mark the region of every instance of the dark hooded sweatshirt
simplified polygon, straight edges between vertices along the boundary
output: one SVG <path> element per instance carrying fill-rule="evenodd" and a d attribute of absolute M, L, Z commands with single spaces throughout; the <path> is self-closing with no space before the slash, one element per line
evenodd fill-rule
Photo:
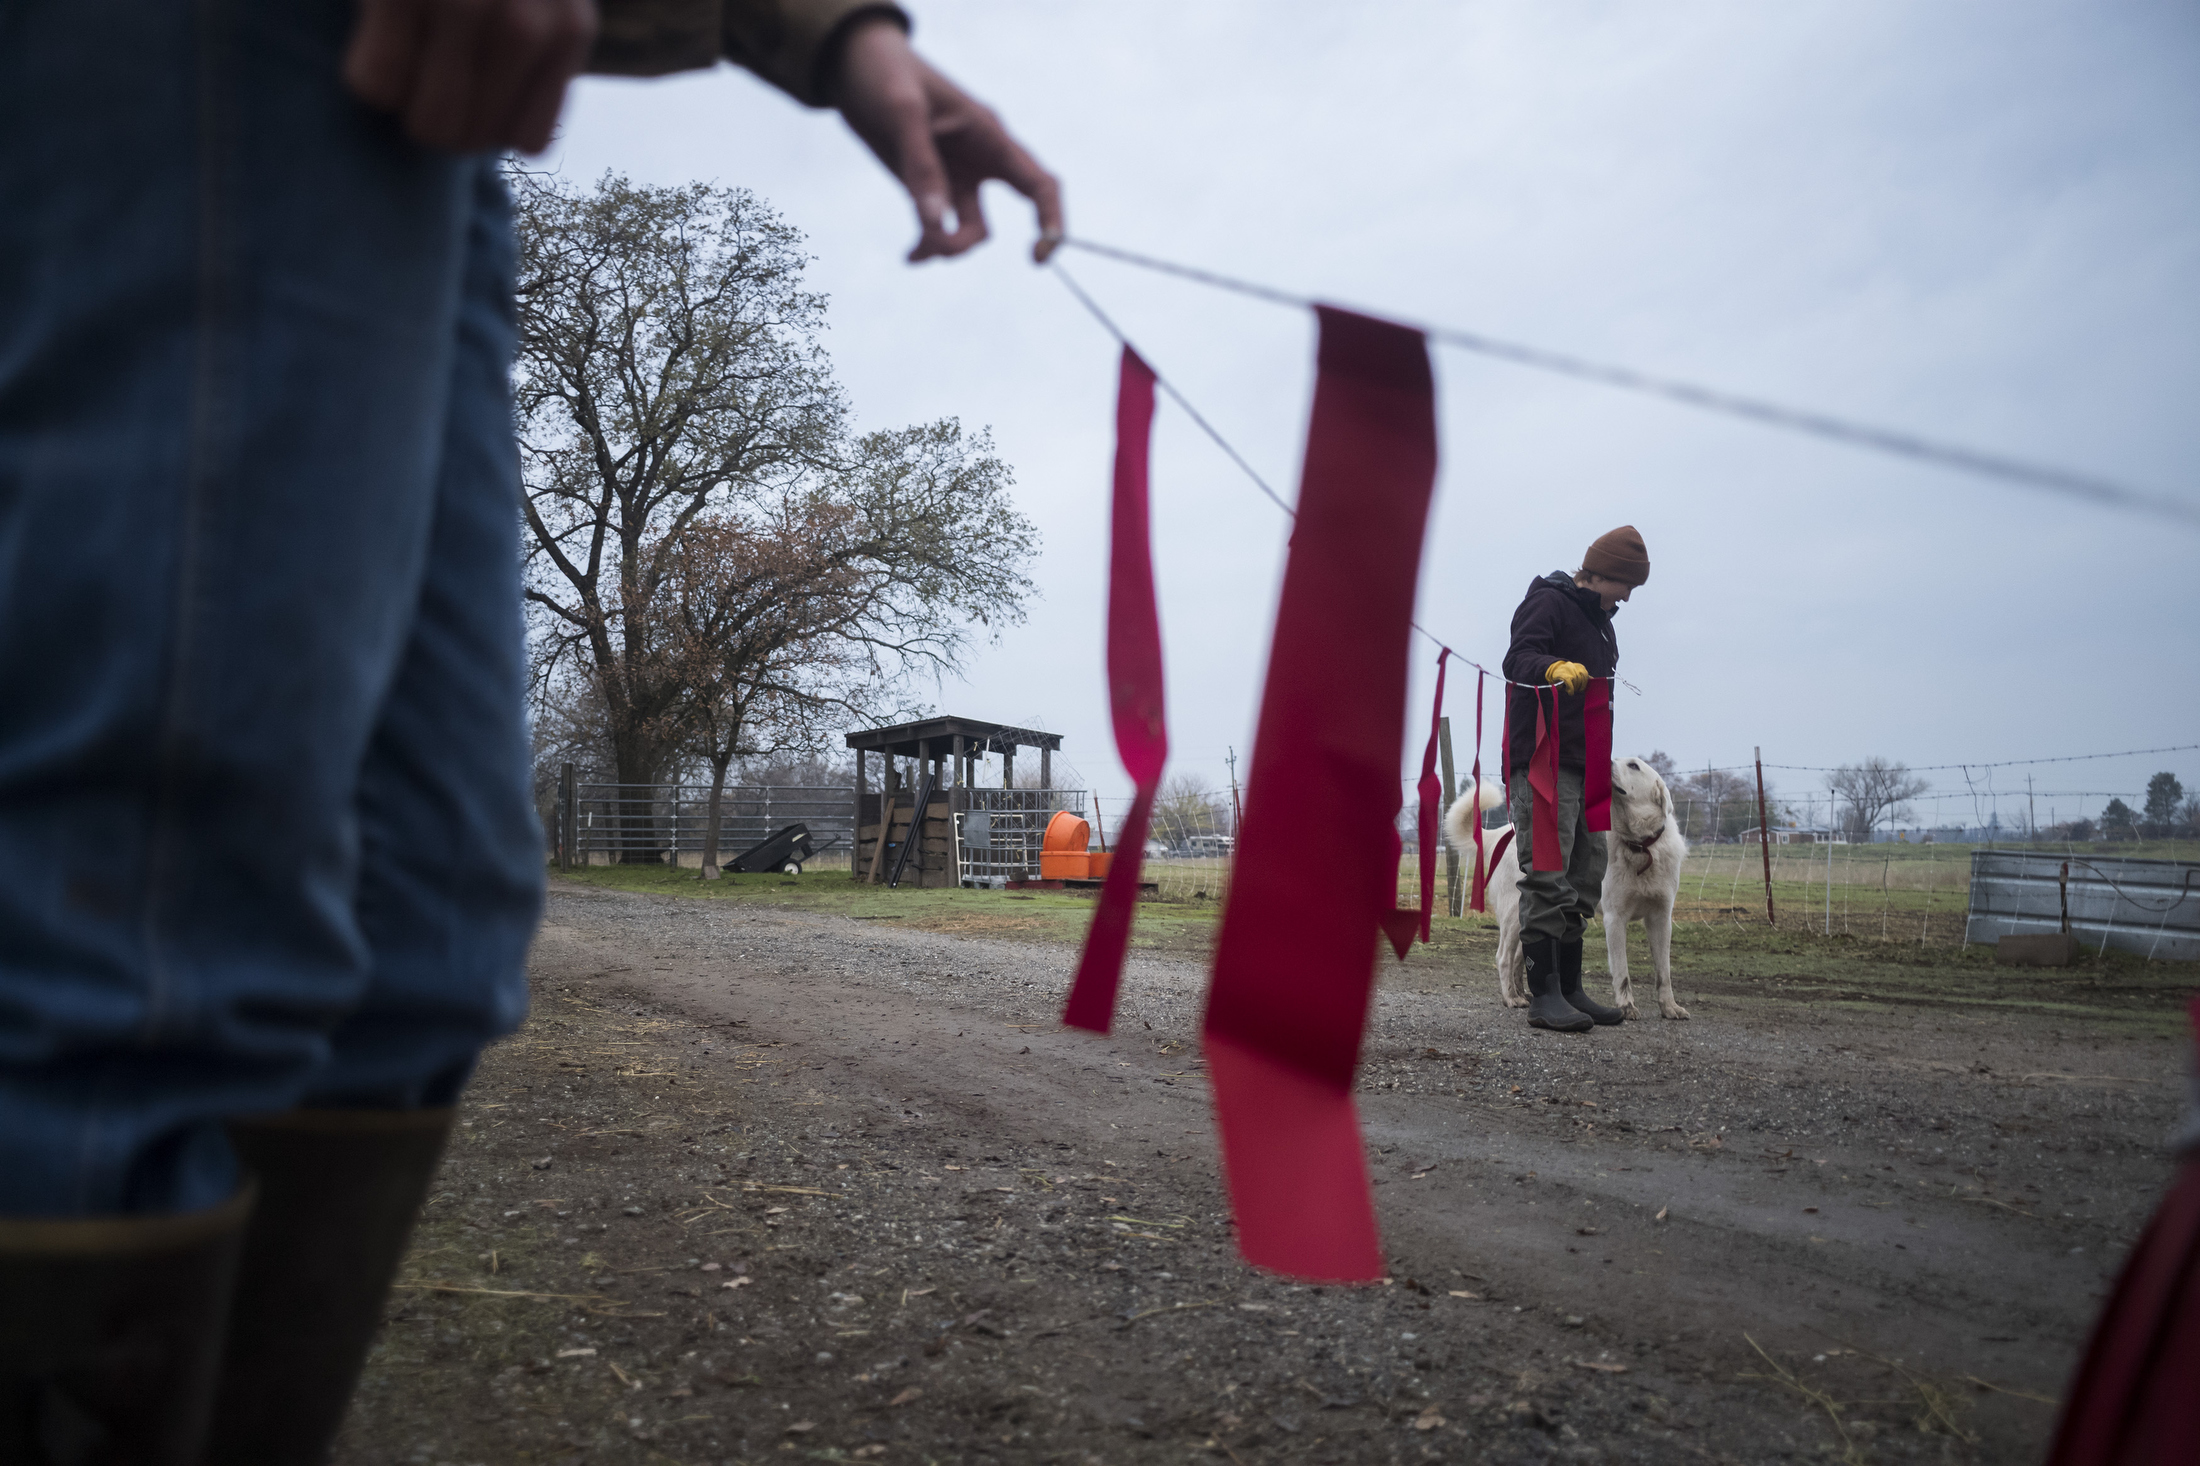
<path fill-rule="evenodd" d="M 1619 651 L 1610 618 L 1596 592 L 1575 586 L 1571 574 L 1555 572 L 1532 582 L 1512 621 L 1510 646 L 1502 666 L 1510 682 L 1544 684 L 1548 667 L 1557 660 L 1581 663 L 1594 678 L 1614 675 Z M 1534 750 L 1536 739 L 1536 695 L 1524 688 L 1511 688 L 1508 733 L 1512 771 L 1522 771 Z M 1561 768 L 1580 770 L 1585 767 L 1584 695 L 1575 696 L 1558 689 Z M 1547 709 L 1552 695 L 1547 691 L 1542 698 Z"/>

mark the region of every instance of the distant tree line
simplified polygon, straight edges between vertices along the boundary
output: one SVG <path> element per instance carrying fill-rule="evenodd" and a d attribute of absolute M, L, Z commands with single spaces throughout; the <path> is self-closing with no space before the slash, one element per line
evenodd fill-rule
<path fill-rule="evenodd" d="M 2140 809 L 2135 810 L 2121 798 L 2112 799 L 2097 819 L 2079 819 L 2049 831 L 2050 838 L 2073 842 L 2200 838 L 2200 797 L 2188 796 L 2173 771 L 2160 771 L 2151 777 Z"/>

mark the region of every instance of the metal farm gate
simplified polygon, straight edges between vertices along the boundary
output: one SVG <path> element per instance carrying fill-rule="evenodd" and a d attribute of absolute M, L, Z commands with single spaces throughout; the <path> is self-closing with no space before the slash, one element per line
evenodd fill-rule
<path fill-rule="evenodd" d="M 2088 949 L 2100 951 L 2110 947 L 2158 960 L 2200 960 L 2200 862 L 2082 856 L 2015 850 L 1973 851 L 1965 943 L 1993 943 L 2003 936 L 2053 933 L 2062 929 L 2066 885 L 2070 932 Z"/>
<path fill-rule="evenodd" d="M 637 785 L 576 781 L 563 790 L 557 824 L 564 863 L 603 864 L 631 861 L 694 863 L 703 848 L 710 790 L 707 784 Z M 834 864 L 846 859 L 854 837 L 852 797 L 849 787 L 727 786 L 721 801 L 718 857 L 721 865 L 790 823 L 806 824 L 818 853 L 831 853 Z"/>

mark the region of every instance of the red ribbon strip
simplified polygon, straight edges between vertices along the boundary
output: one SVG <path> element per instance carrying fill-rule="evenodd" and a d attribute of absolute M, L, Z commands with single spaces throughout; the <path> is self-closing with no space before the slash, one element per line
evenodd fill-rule
<path fill-rule="evenodd" d="M 1585 826 L 1590 832 L 1608 832 L 1611 828 L 1611 776 L 1613 728 L 1610 679 L 1592 679 L 1587 688 L 1584 713 L 1585 731 Z"/>
<path fill-rule="evenodd" d="M 1442 786 L 1436 771 L 1447 659 L 1451 653 L 1447 646 L 1440 649 L 1429 738 L 1425 747 L 1418 789 L 1420 803 L 1418 812 L 1420 939 L 1424 944 L 1431 940 L 1434 887 L 1434 854 L 1438 847 Z"/>
<path fill-rule="evenodd" d="M 1496 841 L 1489 857 L 1489 866 L 1493 871 L 1496 864 L 1500 862 L 1513 839 L 1515 832 L 1514 828 L 1508 827 Z"/>
<path fill-rule="evenodd" d="M 1229 901 L 1222 922 L 1204 1032 L 1241 1251 L 1252 1264 L 1315 1281 L 1373 1281 L 1384 1273 L 1352 1089 L 1374 976 L 1372 930 L 1396 904 L 1397 755 L 1404 736 L 1408 639 L 1436 453 L 1432 378 L 1421 332 L 1321 306 L 1319 366 L 1297 514 L 1277 618 Z"/>
<path fill-rule="evenodd" d="M 1478 913 L 1486 911 L 1485 890 L 1488 867 L 1484 857 L 1483 812 L 1481 801 L 1482 775 L 1480 757 L 1483 734 L 1483 715 L 1484 695 L 1487 673 L 1478 669 L 1476 696 L 1476 709 L 1472 796 L 1473 800 L 1473 840 L 1475 848 L 1474 866 L 1470 879 L 1470 908 Z"/>
<path fill-rule="evenodd" d="M 1420 912 L 1412 909 L 1400 909 L 1396 903 L 1396 874 L 1403 855 L 1402 839 L 1396 829 L 1394 809 L 1390 832 L 1391 906 L 1379 915 L 1378 924 L 1400 963 L 1406 959 L 1420 926 Z"/>
<path fill-rule="evenodd" d="M 2200 1393 L 2192 1385 L 2200 1376 L 2200 1158 L 2188 1153 L 2127 1259 L 2107 1303 L 2096 1320 L 2086 1352 L 2068 1389 L 2047 1466 L 2096 1466 L 2100 1463 L 2193 1461 L 2200 1458 Z M 2196 1035 L 2200 1039 L 2200 996 L 2189 1005 Z"/>
<path fill-rule="evenodd" d="M 1162 650 L 1151 556 L 1149 498 L 1149 450 L 1155 403 L 1155 373 L 1126 345 L 1121 358 L 1112 505 L 1107 664 L 1114 732 L 1119 755 L 1137 788 L 1130 810 L 1119 825 L 1117 842 L 1064 1014 L 1064 1024 L 1102 1034 L 1110 1029 L 1137 900 L 1143 852 L 1154 799 L 1167 754 Z"/>
<path fill-rule="evenodd" d="M 1536 740 L 1527 775 L 1531 790 L 1532 869 L 1539 871 L 1563 871 L 1565 863 L 1560 852 L 1556 810 L 1559 763 L 1559 688 L 1551 687 L 1550 710 L 1546 717 L 1543 688 L 1533 689 L 1536 703 Z M 1543 756 L 1546 747 L 1550 751 L 1547 761 Z"/>

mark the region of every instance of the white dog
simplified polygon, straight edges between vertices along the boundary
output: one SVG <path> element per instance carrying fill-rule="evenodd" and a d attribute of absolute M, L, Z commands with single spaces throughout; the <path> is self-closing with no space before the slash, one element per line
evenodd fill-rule
<path fill-rule="evenodd" d="M 1612 777 L 1612 828 L 1608 838 L 1609 859 L 1598 906 L 1605 924 L 1615 1005 L 1631 1018 L 1636 1017 L 1626 949 L 1627 923 L 1640 918 L 1645 927 L 1657 976 L 1659 1011 L 1670 1020 L 1691 1016 L 1674 998 L 1670 959 L 1673 908 L 1688 847 L 1679 830 L 1668 788 L 1655 770 L 1638 758 L 1614 759 Z M 1500 922 L 1497 968 L 1501 998 L 1510 1007 L 1526 1007 L 1525 962 L 1519 924 L 1518 843 L 1510 842 L 1492 869 L 1485 898 Z M 1473 827 L 1480 811 L 1504 805 L 1504 794 L 1496 784 L 1486 781 L 1479 790 L 1472 786 L 1452 805 L 1444 820 L 1446 837 L 1472 877 Z M 1511 830 L 1507 827 L 1482 832 L 1485 853 Z"/>

